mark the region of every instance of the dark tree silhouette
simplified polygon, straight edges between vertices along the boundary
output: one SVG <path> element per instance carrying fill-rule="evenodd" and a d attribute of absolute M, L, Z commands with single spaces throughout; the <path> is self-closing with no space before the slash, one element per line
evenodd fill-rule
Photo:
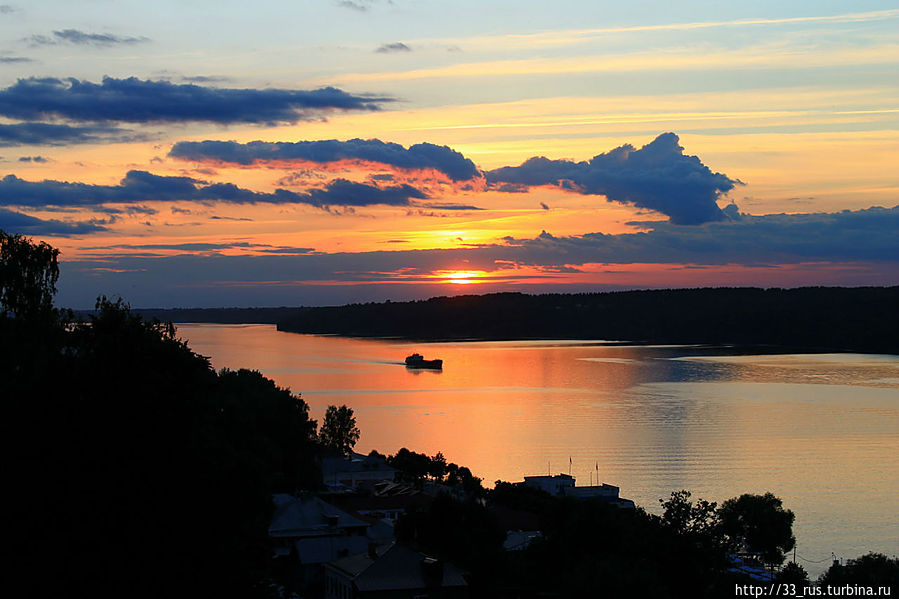
<path fill-rule="evenodd" d="M 790 560 L 777 574 L 775 580 L 777 583 L 784 584 L 807 585 L 809 584 L 808 574 L 802 566 Z"/>
<path fill-rule="evenodd" d="M 171 596 L 256 597 L 266 595 L 271 552 L 268 535 L 273 491 L 311 490 L 321 485 L 315 467 L 314 423 L 308 419 L 308 406 L 297 396 L 252 371 L 215 373 L 207 359 L 192 352 L 169 323 L 141 319 L 124 301 L 101 298 L 88 323 L 66 321 L 51 305 L 58 272 L 55 248 L 4 233 L 0 361 L 5 425 L 4 454 L 14 457 L 3 472 L 10 512 L 16 515 L 6 537 L 15 550 L 8 566 L 29 586 L 24 596 L 160 597 Z M 64 548 L 65 557 L 57 559 L 52 548 Z"/>
<path fill-rule="evenodd" d="M 899 558 L 890 558 L 882 554 L 872 552 L 857 558 L 848 560 L 845 566 L 835 562 L 819 579 L 819 585 L 825 585 L 838 586 L 848 584 L 879 586 L 887 586 L 899 589 Z"/>
<path fill-rule="evenodd" d="M 21 235 L 12 235 L 0 230 L 0 316 L 33 317 L 39 314 L 49 313 L 52 309 L 52 301 L 59 272 L 57 261 L 59 251 L 44 242 L 36 243 Z"/>
<path fill-rule="evenodd" d="M 431 459 L 425 454 L 415 452 L 403 447 L 393 456 L 388 457 L 388 463 L 393 467 L 400 471 L 399 475 L 402 479 L 413 482 L 421 482 L 427 477 L 431 467 Z"/>
<path fill-rule="evenodd" d="M 750 551 L 761 555 L 763 560 L 769 565 L 782 564 L 785 553 L 795 546 L 795 538 L 792 533 L 792 526 L 795 516 L 793 512 L 783 508 L 781 499 L 769 492 L 763 495 L 747 494 L 725 501 L 719 511 L 722 530 L 736 548 L 743 546 Z"/>
<path fill-rule="evenodd" d="M 684 490 L 673 492 L 668 500 L 658 500 L 664 510 L 662 517 L 662 524 L 677 534 L 686 535 L 693 534 L 700 535 L 713 534 L 719 525 L 719 520 L 715 502 L 710 502 L 700 499 L 695 504 L 690 500 L 691 492 Z"/>
<path fill-rule="evenodd" d="M 326 448 L 343 455 L 348 455 L 352 450 L 360 436 L 360 430 L 357 428 L 353 410 L 345 405 L 339 408 L 333 405 L 328 407 L 319 432 L 319 442 Z"/>

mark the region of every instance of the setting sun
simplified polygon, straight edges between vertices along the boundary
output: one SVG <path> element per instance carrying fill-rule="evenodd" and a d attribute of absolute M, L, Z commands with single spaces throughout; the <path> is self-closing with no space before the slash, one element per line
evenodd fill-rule
<path fill-rule="evenodd" d="M 441 273 L 437 276 L 448 280 L 447 282 L 455 284 L 470 284 L 482 279 L 488 274 L 483 271 L 451 271 Z"/>

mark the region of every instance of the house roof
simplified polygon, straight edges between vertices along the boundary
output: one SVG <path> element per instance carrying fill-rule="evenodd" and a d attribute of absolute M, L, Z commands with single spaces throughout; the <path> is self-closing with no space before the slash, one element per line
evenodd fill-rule
<path fill-rule="evenodd" d="M 449 563 L 443 563 L 439 566 L 442 570 L 442 576 L 438 585 L 435 578 L 429 579 L 424 572 L 429 560 L 432 565 L 439 563 L 425 555 L 403 545 L 395 544 L 379 549 L 375 559 L 367 553 L 347 557 L 331 562 L 330 566 L 343 573 L 351 579 L 359 591 L 382 591 L 426 588 L 435 586 L 446 587 L 455 587 L 468 586 L 460 569 Z"/>
<path fill-rule="evenodd" d="M 394 495 L 368 495 L 356 494 L 334 495 L 330 500 L 337 506 L 349 512 L 370 511 L 407 510 L 411 508 L 425 508 L 433 502 L 433 498 L 417 491 Z"/>
<path fill-rule="evenodd" d="M 315 496 L 303 496 L 299 497 L 283 494 L 274 495 L 274 500 L 276 507 L 269 529 L 270 536 L 277 537 L 301 537 L 333 535 L 339 529 L 362 527 L 367 527 L 368 523 L 347 513 Z"/>
<path fill-rule="evenodd" d="M 301 564 L 322 564 L 334 559 L 343 552 L 343 554 L 354 554 L 365 551 L 370 541 L 368 537 L 357 535 L 342 535 L 340 536 L 324 536 L 304 538 L 298 540 L 292 545 L 296 548 L 297 558 Z"/>

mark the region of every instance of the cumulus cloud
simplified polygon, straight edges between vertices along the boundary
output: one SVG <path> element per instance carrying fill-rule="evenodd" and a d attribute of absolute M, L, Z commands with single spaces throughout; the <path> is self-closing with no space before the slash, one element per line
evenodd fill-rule
<path fill-rule="evenodd" d="M 142 138 L 133 132 L 115 127 L 99 125 L 90 125 L 76 126 L 61 124 L 30 122 L 24 123 L 0 124 L 0 147 L 6 147 L 26 145 L 60 146 L 64 145 L 109 142 L 135 141 Z"/>
<path fill-rule="evenodd" d="M 18 162 L 33 163 L 46 163 L 50 161 L 42 156 L 38 155 L 36 156 L 23 156 L 18 158 Z"/>
<path fill-rule="evenodd" d="M 411 52 L 412 50 L 409 46 L 404 43 L 400 42 L 396 42 L 392 43 L 387 43 L 380 46 L 374 51 L 377 53 L 388 53 L 407 52 Z"/>
<path fill-rule="evenodd" d="M 77 222 L 63 221 L 53 219 L 45 220 L 15 211 L 0 208 L 0 229 L 12 233 L 30 235 L 43 235 L 63 237 L 95 233 L 107 230 L 100 221 L 94 220 Z"/>
<path fill-rule="evenodd" d="M 77 45 L 105 46 L 120 45 L 129 45 L 139 43 L 149 42 L 151 40 L 145 37 L 121 36 L 105 33 L 89 33 L 75 29 L 55 30 L 51 36 L 41 35 L 33 35 L 26 39 L 33 45 L 56 45 L 62 43 L 67 43 Z"/>
<path fill-rule="evenodd" d="M 236 123 L 262 124 L 291 123 L 318 117 L 331 111 L 376 110 L 393 98 L 351 94 L 333 87 L 308 90 L 218 88 L 133 78 L 121 79 L 105 77 L 100 84 L 76 79 L 38 78 L 19 79 L 15 84 L 0 91 L 0 115 L 13 119 L 28 120 L 65 119 L 75 121 L 149 123 L 167 123 L 201 121 L 223 124 Z"/>
<path fill-rule="evenodd" d="M 321 164 L 349 160 L 355 160 L 387 165 L 406 170 L 431 169 L 439 171 L 454 181 L 469 180 L 480 176 L 478 169 L 470 159 L 446 146 L 441 146 L 425 142 L 412 145 L 406 148 L 399 144 L 375 139 L 351 139 L 346 141 L 330 140 L 287 142 L 269 142 L 257 141 L 246 143 L 231 141 L 177 142 L 169 153 L 169 157 L 198 162 L 212 162 L 246 166 L 262 164 L 283 164 L 312 162 Z"/>
<path fill-rule="evenodd" d="M 665 132 L 639 150 L 630 145 L 625 145 L 582 162 L 533 157 L 516 167 L 503 167 L 487 173 L 488 182 L 499 185 L 501 190 L 508 191 L 502 184 L 521 186 L 555 185 L 581 194 L 602 195 L 613 201 L 651 209 L 667 215 L 673 224 L 692 225 L 725 219 L 716 201 L 740 182 L 720 173 L 714 173 L 696 157 L 684 154 L 677 135 Z"/>
<path fill-rule="evenodd" d="M 102 185 L 46 180 L 37 182 L 27 181 L 10 174 L 0 180 L 0 205 L 37 207 L 54 206 L 98 206 L 106 204 L 125 203 L 196 201 L 216 201 L 235 204 L 306 204 L 321 208 L 329 206 L 364 206 L 377 205 L 414 206 L 413 200 L 425 200 L 429 197 L 423 192 L 407 184 L 385 187 L 379 187 L 336 178 L 324 187 L 300 192 L 278 189 L 271 193 L 257 192 L 228 183 L 205 184 L 197 179 L 181 176 L 160 176 L 145 171 L 131 170 L 118 185 Z"/>

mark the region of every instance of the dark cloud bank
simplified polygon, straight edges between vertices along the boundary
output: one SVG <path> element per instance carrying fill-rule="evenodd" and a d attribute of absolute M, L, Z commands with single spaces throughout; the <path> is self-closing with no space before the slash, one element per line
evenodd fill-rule
<path fill-rule="evenodd" d="M 51 219 L 42 219 L 10 210 L 0 208 L 0 230 L 28 235 L 44 235 L 62 237 L 76 236 L 97 233 L 108 229 L 100 221 L 94 220 L 76 222 Z"/>
<path fill-rule="evenodd" d="M 387 165 L 406 170 L 431 169 L 439 171 L 454 181 L 471 180 L 481 175 L 472 161 L 451 148 L 428 143 L 414 144 L 405 149 L 401 144 L 383 142 L 377 139 L 352 139 L 347 141 L 329 140 L 289 142 L 270 142 L 256 141 L 243 144 L 232 141 L 177 142 L 169 153 L 169 157 L 190 161 L 224 163 L 244 166 L 271 163 L 309 162 L 328 163 L 346 160 L 358 160 Z"/>
<path fill-rule="evenodd" d="M 74 144 L 136 141 L 142 138 L 133 132 L 111 126 L 97 125 L 73 125 L 31 122 L 10 124 L 0 124 L 0 147 L 8 147 L 26 145 L 60 146 Z"/>
<path fill-rule="evenodd" d="M 899 206 L 824 214 L 774 215 L 758 216 L 740 215 L 731 210 L 731 220 L 690 227 L 655 222 L 651 231 L 614 235 L 598 233 L 558 238 L 546 232 L 532 239 L 505 239 L 505 243 L 455 249 L 389 251 L 278 256 L 232 256 L 187 254 L 155 258 L 121 254 L 120 248 L 108 247 L 109 253 L 97 259 L 63 263 L 63 297 L 73 305 L 89 305 L 96 293 L 129 292 L 138 305 L 226 305 L 230 302 L 263 305 L 300 304 L 312 297 L 319 303 L 411 296 L 413 283 L 424 283 L 427 275 L 439 270 L 458 269 L 500 272 L 518 266 L 531 266 L 544 273 L 544 279 L 550 284 L 557 273 L 577 272 L 584 264 L 603 263 L 619 265 L 649 263 L 706 267 L 733 265 L 777 269 L 779 265 L 860 264 L 881 284 L 897 284 L 899 275 Z M 417 293 L 434 295 L 433 287 L 423 286 Z M 403 284 L 389 288 L 390 281 Z"/>
<path fill-rule="evenodd" d="M 56 119 L 97 123 L 115 122 L 134 123 L 169 123 L 201 121 L 223 124 L 243 123 L 252 124 L 296 123 L 301 120 L 315 118 L 332 111 L 355 110 L 378 110 L 393 98 L 361 94 L 352 94 L 333 87 L 308 90 L 217 88 L 133 78 L 121 79 L 105 77 L 100 84 L 76 79 L 37 78 L 19 79 L 15 84 L 0 91 L 0 115 L 13 119 L 32 121 Z"/>
<path fill-rule="evenodd" d="M 637 150 L 629 144 L 593 157 L 590 161 L 576 162 L 535 157 L 516 167 L 503 167 L 486 173 L 491 184 L 518 186 L 522 188 L 544 185 L 555 185 L 581 194 L 604 195 L 610 200 L 657 211 L 668 216 L 673 224 L 693 225 L 726 219 L 716 202 L 723 195 L 740 182 L 720 173 L 714 173 L 695 156 L 684 155 L 678 136 L 673 133 L 663 133 L 650 143 Z"/>
<path fill-rule="evenodd" d="M 773 265 L 828 261 L 882 261 L 899 262 L 899 206 L 891 208 L 874 207 L 862 210 L 833 213 L 752 215 L 738 214 L 734 205 L 726 210 L 731 220 L 692 227 L 682 227 L 667 222 L 643 223 L 653 228 L 645 232 L 612 235 L 595 233 L 580 236 L 556 237 L 544 232 L 536 238 L 523 240 L 508 238 L 507 242 L 518 263 L 536 266 L 558 264 L 613 263 L 617 264 L 644 263 L 692 264 L 711 265 L 768 263 Z"/>
<path fill-rule="evenodd" d="M 188 177 L 155 175 L 145 171 L 131 170 L 118 185 L 100 185 L 47 180 L 37 182 L 27 181 L 10 174 L 0 180 L 0 206 L 14 206 L 36 208 L 51 206 L 74 207 L 95 207 L 107 204 L 128 203 L 192 201 L 216 201 L 235 204 L 306 204 L 321 208 L 328 206 L 368 206 L 372 205 L 419 206 L 411 200 L 427 200 L 428 196 L 423 192 L 407 184 L 385 187 L 381 187 L 339 179 L 332 180 L 324 187 L 300 192 L 278 189 L 271 193 L 256 192 L 228 183 L 204 184 L 199 180 Z M 441 208 L 437 205 L 428 207 Z"/>

